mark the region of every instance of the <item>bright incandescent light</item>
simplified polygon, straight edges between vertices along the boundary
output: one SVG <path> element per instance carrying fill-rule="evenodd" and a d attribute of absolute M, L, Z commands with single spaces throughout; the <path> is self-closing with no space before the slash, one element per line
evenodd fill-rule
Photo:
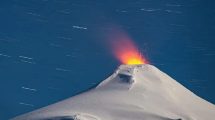
<path fill-rule="evenodd" d="M 114 55 L 121 63 L 126 64 L 146 64 L 147 62 L 145 58 L 141 54 L 138 49 L 134 42 L 124 33 L 122 32 L 119 33 L 119 32 L 113 36 L 112 36 L 111 40 L 112 39 L 111 45 L 112 47 L 112 51 Z"/>
<path fill-rule="evenodd" d="M 122 64 L 130 64 L 128 65 L 137 64 L 144 64 L 148 63 L 148 62 L 141 53 L 138 49 L 137 45 L 133 42 L 133 41 L 124 30 L 120 27 L 116 25 L 109 25 L 104 33 L 105 33 L 104 38 L 106 39 L 110 49 L 115 58 L 119 60 Z"/>
<path fill-rule="evenodd" d="M 115 56 L 118 60 L 124 64 L 144 64 L 148 62 L 145 59 L 138 50 L 134 43 L 130 40 L 126 39 L 122 39 L 120 40 L 119 40 L 113 43 L 113 51 Z"/>

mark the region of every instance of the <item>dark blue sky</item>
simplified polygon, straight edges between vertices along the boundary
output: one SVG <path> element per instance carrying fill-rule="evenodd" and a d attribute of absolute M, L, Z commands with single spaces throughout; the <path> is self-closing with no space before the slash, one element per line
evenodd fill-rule
<path fill-rule="evenodd" d="M 150 62 L 188 88 L 196 94 L 215 104 L 215 83 L 214 79 L 215 63 L 215 3 L 211 0 L 113 0 L 33 0 L 0 0 L 0 52 L 0 118 L 1 120 L 8 119 L 17 115 L 34 110 L 72 96 L 90 88 L 103 80 L 111 74 L 120 64 L 111 54 L 104 44 L 104 40 L 99 37 L 103 30 L 110 29 L 108 25 L 113 24 L 121 27 L 134 41 L 142 52 Z"/>

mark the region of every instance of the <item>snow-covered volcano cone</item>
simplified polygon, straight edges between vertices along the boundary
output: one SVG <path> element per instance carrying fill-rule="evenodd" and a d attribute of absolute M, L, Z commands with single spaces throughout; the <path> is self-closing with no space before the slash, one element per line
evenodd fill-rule
<path fill-rule="evenodd" d="M 122 65 L 117 69 L 115 73 L 108 78 L 102 82 L 95 88 L 91 90 L 81 94 L 57 103 L 40 109 L 17 117 L 12 120 L 215 120 L 215 106 L 197 96 L 170 77 L 152 65 L 145 64 L 143 65 Z"/>

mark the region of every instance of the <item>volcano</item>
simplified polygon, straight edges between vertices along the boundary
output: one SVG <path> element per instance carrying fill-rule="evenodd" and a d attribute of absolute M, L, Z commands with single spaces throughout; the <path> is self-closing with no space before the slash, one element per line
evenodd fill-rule
<path fill-rule="evenodd" d="M 88 91 L 70 98 L 46 107 L 37 110 L 14 118 L 11 120 L 215 120 L 215 106 L 212 104 L 199 97 L 190 91 L 180 84 L 175 80 L 152 65 L 146 64 L 140 65 L 122 65 L 109 77 L 94 88 Z"/>

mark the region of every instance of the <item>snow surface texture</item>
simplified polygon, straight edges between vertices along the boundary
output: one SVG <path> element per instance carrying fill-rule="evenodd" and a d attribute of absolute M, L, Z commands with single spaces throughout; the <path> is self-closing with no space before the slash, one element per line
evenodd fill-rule
<path fill-rule="evenodd" d="M 95 88 L 79 95 L 73 97 L 49 106 L 40 109 L 17 117 L 11 120 L 215 120 L 215 106 L 197 96 L 170 77 L 152 65 L 145 64 L 143 65 L 122 65 L 117 69 L 115 73 L 108 78 L 102 82 Z"/>

